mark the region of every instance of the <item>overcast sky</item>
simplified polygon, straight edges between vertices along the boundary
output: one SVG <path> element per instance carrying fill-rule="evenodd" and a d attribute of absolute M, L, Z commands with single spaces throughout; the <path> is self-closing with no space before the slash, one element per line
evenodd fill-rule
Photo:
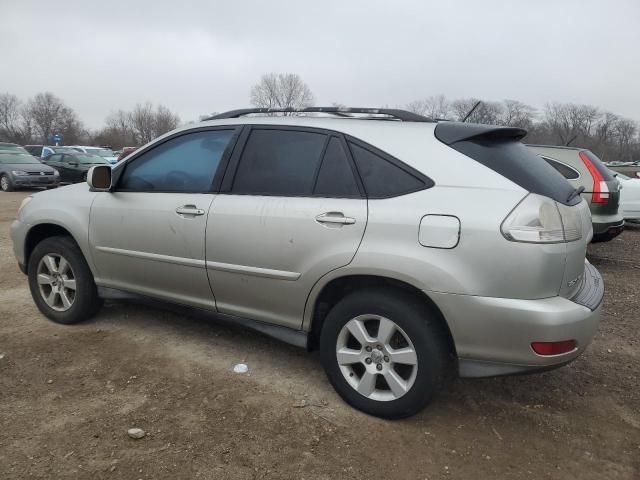
<path fill-rule="evenodd" d="M 162 103 L 178 113 L 183 120 L 197 119 L 200 114 L 248 106 L 250 87 L 266 72 L 298 72 L 314 93 L 317 106 L 337 102 L 351 106 L 396 106 L 440 92 L 451 98 L 473 96 L 489 100 L 518 99 L 539 108 L 551 101 L 588 103 L 640 121 L 640 0 L 398 1 L 304 0 L 286 1 L 175 1 L 158 0 L 58 1 L 0 0 L 0 92 L 9 92 L 25 99 L 40 91 L 52 91 L 70 105 L 88 126 L 97 129 L 112 110 L 132 108 L 138 102 Z"/>

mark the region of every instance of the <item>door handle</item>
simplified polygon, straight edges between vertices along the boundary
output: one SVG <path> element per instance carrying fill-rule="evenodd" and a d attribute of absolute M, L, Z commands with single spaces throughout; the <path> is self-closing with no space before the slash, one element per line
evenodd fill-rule
<path fill-rule="evenodd" d="M 177 214 L 181 215 L 200 216 L 205 214 L 205 211 L 196 207 L 195 205 L 186 205 L 179 207 L 175 210 Z"/>
<path fill-rule="evenodd" d="M 325 224 L 351 225 L 356 223 L 356 219 L 349 217 L 345 217 L 342 212 L 327 212 L 314 217 L 318 223 Z"/>

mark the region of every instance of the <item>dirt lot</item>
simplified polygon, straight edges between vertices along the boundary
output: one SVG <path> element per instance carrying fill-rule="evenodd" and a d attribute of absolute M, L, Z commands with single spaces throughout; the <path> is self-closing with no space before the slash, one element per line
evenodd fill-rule
<path fill-rule="evenodd" d="M 537 375 L 453 382 L 432 406 L 413 419 L 391 422 L 366 416 L 345 405 L 328 385 L 317 357 L 251 332 L 221 324 L 213 318 L 190 317 L 139 304 L 112 301 L 91 322 L 69 327 L 53 324 L 37 312 L 11 251 L 8 229 L 25 192 L 0 195 L 0 478 L 253 479 L 271 478 L 320 479 L 354 478 L 467 479 L 523 478 L 640 479 L 640 311 L 640 229 L 628 230 L 612 242 L 591 247 L 590 259 L 604 275 L 607 287 L 604 315 L 597 337 L 584 356 L 563 369 Z M 141 427 L 150 435 L 135 441 L 126 434 L 130 427 Z M 233 374 L 232 366 L 242 360 L 249 365 L 249 374 Z"/>

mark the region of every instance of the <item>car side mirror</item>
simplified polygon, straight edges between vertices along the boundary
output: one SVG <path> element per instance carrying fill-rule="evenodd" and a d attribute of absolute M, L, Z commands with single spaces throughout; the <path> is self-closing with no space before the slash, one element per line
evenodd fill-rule
<path fill-rule="evenodd" d="M 112 171 L 110 166 L 104 165 L 98 165 L 90 168 L 87 174 L 87 181 L 92 191 L 109 191 L 111 187 L 112 177 Z"/>

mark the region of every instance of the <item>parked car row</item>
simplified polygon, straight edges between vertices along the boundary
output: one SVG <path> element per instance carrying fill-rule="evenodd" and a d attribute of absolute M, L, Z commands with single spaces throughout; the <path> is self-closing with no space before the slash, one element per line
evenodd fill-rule
<path fill-rule="evenodd" d="M 595 230 L 606 239 L 621 229 L 618 182 L 589 150 L 523 146 L 524 129 L 431 120 L 405 110 L 317 107 L 294 111 L 296 116 L 258 116 L 275 110 L 251 109 L 228 112 L 170 132 L 113 166 L 95 164 L 87 173 L 87 183 L 39 193 L 25 199 L 11 228 L 15 257 L 28 280 L 33 300 L 44 315 L 57 322 L 71 324 L 90 318 L 102 307 L 100 292 L 121 291 L 213 311 L 295 345 L 318 351 L 329 381 L 346 402 L 370 414 L 392 418 L 411 416 L 432 401 L 448 376 L 479 377 L 542 371 L 567 364 L 586 350 L 598 327 L 604 293 L 603 278 L 584 256 Z"/>
<path fill-rule="evenodd" d="M 10 191 L 21 188 L 32 188 L 37 187 L 54 188 L 63 183 L 75 183 L 85 181 L 87 172 L 92 165 L 109 165 L 111 159 L 104 151 L 102 156 L 80 151 L 78 147 L 42 146 L 28 145 L 24 147 L 12 143 L 0 142 L 0 191 Z M 104 149 L 81 147 L 89 152 Z"/>

